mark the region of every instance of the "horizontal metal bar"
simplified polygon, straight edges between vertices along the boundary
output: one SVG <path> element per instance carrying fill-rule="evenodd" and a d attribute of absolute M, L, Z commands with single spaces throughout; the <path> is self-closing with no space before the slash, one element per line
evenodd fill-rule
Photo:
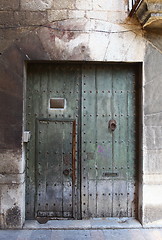
<path fill-rule="evenodd" d="M 77 120 L 75 119 L 70 119 L 64 118 L 60 119 L 54 118 L 37 118 L 36 121 L 40 121 L 53 122 L 73 122 Z"/>

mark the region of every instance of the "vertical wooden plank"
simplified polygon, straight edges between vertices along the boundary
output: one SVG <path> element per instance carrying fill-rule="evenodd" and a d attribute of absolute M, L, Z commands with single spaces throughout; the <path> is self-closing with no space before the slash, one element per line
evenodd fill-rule
<path fill-rule="evenodd" d="M 43 211 L 48 211 L 49 206 L 47 193 L 48 181 L 47 183 L 48 169 L 48 159 L 49 155 L 48 144 L 48 134 L 49 122 L 47 121 L 40 121 L 39 124 L 38 128 L 36 130 L 36 134 L 42 135 L 37 140 L 36 154 L 35 157 L 37 158 L 36 163 L 36 173 L 35 173 L 37 181 L 36 184 L 36 198 L 39 196 L 40 201 L 35 203 L 35 209 L 39 209 Z M 48 109 L 47 95 L 48 89 L 47 90 L 48 82 L 48 68 L 46 68 L 42 65 L 40 65 L 39 79 L 40 83 L 39 97 L 36 98 L 34 103 L 35 105 L 39 105 L 39 114 L 38 112 L 39 117 L 44 118 L 42 117 L 47 117 Z M 37 210 L 34 215 L 37 216 Z M 39 154 L 38 152 L 39 149 Z"/>
<path fill-rule="evenodd" d="M 44 65 L 39 66 L 41 67 L 40 76 L 40 94 L 39 99 L 35 100 L 39 102 L 39 117 L 49 118 L 48 117 L 48 88 L 49 74 L 49 70 L 48 65 L 44 66 Z"/>
<path fill-rule="evenodd" d="M 96 65 L 96 86 L 97 84 L 96 91 L 96 106 L 97 112 L 96 121 L 97 137 L 96 135 L 97 149 L 97 154 L 96 158 L 98 171 L 97 180 L 97 217 L 111 216 L 112 202 L 112 197 L 110 193 L 112 192 L 112 182 L 110 177 L 106 175 L 112 172 L 112 135 L 108 127 L 109 120 L 112 118 L 112 66 L 104 65 Z"/>
<path fill-rule="evenodd" d="M 88 218 L 93 218 L 97 217 L 97 203 L 98 199 L 97 188 L 97 181 L 96 179 L 90 180 L 92 179 L 88 179 L 89 192 L 87 193 L 89 193 L 88 200 L 89 205 L 88 210 Z"/>
<path fill-rule="evenodd" d="M 113 217 L 126 217 L 127 215 L 127 181 L 125 180 L 120 179 L 118 180 L 114 179 L 113 188 Z"/>
<path fill-rule="evenodd" d="M 73 122 L 64 122 L 63 125 L 64 125 L 63 134 L 63 176 L 63 216 L 66 217 L 73 217 L 73 205 L 72 198 L 73 184 L 72 180 L 73 176 L 73 168 L 72 164 L 73 158 L 72 160 L 73 154 L 73 144 L 73 139 L 72 141 L 73 135 Z M 67 175 L 66 173 L 67 171 Z"/>
<path fill-rule="evenodd" d="M 35 188 L 34 190 L 32 182 L 32 177 L 29 176 L 32 175 L 33 175 L 31 171 L 31 161 L 29 161 L 30 157 L 29 150 L 31 149 L 31 145 L 29 141 L 26 145 L 26 205 L 25 209 L 26 213 L 25 214 L 28 219 L 32 219 L 34 216 L 33 217 L 34 210 L 33 193 L 35 192 Z M 30 87 L 32 87 L 29 80 L 32 76 L 31 77 L 31 73 L 28 68 L 28 80 L 26 88 L 27 89 L 26 96 L 26 112 L 27 110 L 26 119 L 26 129 L 28 132 L 31 127 L 31 119 L 30 121 L 31 108 L 30 110 L 32 103 L 31 92 L 33 88 Z M 32 209 L 32 211 L 29 210 Z"/>
<path fill-rule="evenodd" d="M 122 68 L 119 66 L 114 66 L 113 83 L 114 98 L 113 99 L 113 108 L 114 114 L 113 118 L 115 119 L 117 123 L 117 127 L 114 132 L 113 134 L 114 154 L 114 160 L 113 158 L 114 166 L 114 172 L 116 171 L 118 173 L 119 179 L 114 180 L 113 201 L 113 215 L 116 216 L 126 216 L 127 214 L 127 183 L 126 179 L 127 173 L 127 115 L 127 88 L 128 84 L 126 80 L 126 71 L 124 67 Z"/>
<path fill-rule="evenodd" d="M 31 138 L 29 142 L 27 143 L 26 148 L 26 177 L 27 175 L 26 182 L 26 218 L 29 219 L 33 219 L 34 217 L 34 207 L 35 201 L 34 203 L 35 191 L 35 117 L 37 117 L 39 113 L 39 106 L 40 86 L 40 81 L 39 68 L 34 65 L 33 65 L 28 68 L 27 90 L 27 96 L 26 107 L 27 111 L 26 118 L 26 130 L 31 132 Z M 33 71 L 35 71 L 35 75 L 33 77 Z M 38 101 L 35 100 L 37 99 Z"/>
<path fill-rule="evenodd" d="M 50 211 L 55 213 L 54 217 L 58 217 L 62 216 L 63 208 L 63 179 L 62 175 L 63 169 L 63 154 L 62 156 L 63 148 L 63 142 L 62 140 L 63 136 L 63 132 L 62 123 L 57 121 L 47 121 L 49 122 L 48 127 L 48 132 L 44 134 L 48 135 L 47 136 L 48 146 L 48 169 L 47 182 L 47 186 L 46 195 L 48 196 L 48 200 L 49 210 Z"/>
<path fill-rule="evenodd" d="M 112 205 L 112 181 L 111 179 L 108 179 L 104 180 L 98 180 L 97 183 L 97 191 L 98 195 L 97 202 L 97 212 L 96 217 L 111 217 Z"/>
<path fill-rule="evenodd" d="M 127 74 L 127 81 L 129 82 L 128 101 L 128 111 L 127 109 L 128 120 L 127 125 L 128 123 L 127 129 L 128 127 L 128 158 L 127 163 L 128 173 L 127 177 L 128 185 L 128 191 L 127 189 L 128 195 L 128 200 L 127 198 L 128 206 L 127 205 L 128 212 L 128 216 L 135 217 L 136 217 L 136 208 L 137 210 L 136 204 L 137 206 L 136 198 L 137 200 L 136 191 L 136 178 L 137 162 L 135 158 L 136 156 L 135 151 L 136 143 L 135 130 L 136 126 L 135 121 L 136 118 L 135 114 L 136 112 L 135 107 L 136 102 L 135 81 L 135 69 L 131 68 L 130 69 Z"/>
<path fill-rule="evenodd" d="M 83 158 L 82 165 L 82 203 L 83 219 L 93 215 L 96 207 L 96 156 L 96 100 L 95 98 L 96 94 L 95 71 L 95 67 L 90 64 L 83 66 L 82 73 L 82 136 L 82 160 Z M 93 194 L 91 189 L 90 189 L 93 185 Z"/>
<path fill-rule="evenodd" d="M 97 156 L 98 174 L 97 178 L 99 179 L 103 179 L 104 177 L 104 173 L 107 172 L 111 171 L 112 165 L 112 138 L 110 130 L 109 132 L 108 124 L 112 114 L 111 112 L 112 106 L 112 68 L 111 66 L 103 65 L 96 65 L 96 86 L 97 84 L 96 91 L 96 108 L 97 114 L 96 118 L 97 140 Z"/>
<path fill-rule="evenodd" d="M 115 181 L 114 184 L 114 201 L 113 199 L 114 204 L 113 211 L 115 215 L 128 215 L 128 204 L 131 208 L 133 206 L 132 201 L 130 205 L 128 203 L 130 200 L 130 196 L 132 196 L 132 191 L 134 191 L 134 187 L 130 189 L 131 184 L 130 183 L 128 177 L 130 173 L 134 168 L 134 158 L 132 155 L 130 146 L 134 145 L 134 138 L 131 142 L 129 136 L 130 132 L 129 125 L 131 121 L 131 125 L 133 120 L 128 112 L 128 108 L 131 108 L 132 112 L 135 107 L 135 102 L 131 102 L 130 106 L 130 96 L 128 99 L 128 94 L 129 92 L 133 93 L 132 88 L 133 85 L 132 78 L 127 78 L 128 72 L 127 68 L 123 67 L 120 71 L 116 69 L 114 72 L 114 79 L 113 83 L 114 93 L 114 118 L 116 116 L 119 127 L 118 131 L 115 130 L 114 135 L 114 158 L 115 168 L 119 170 L 120 181 Z M 131 158 L 132 163 L 128 164 L 129 157 Z M 121 185 L 122 182 L 122 188 L 118 187 L 118 184 Z M 133 126 L 131 131 L 135 131 Z M 122 190 L 122 192 L 118 192 L 118 189 Z M 132 72 L 132 69 L 128 71 Z M 129 208 L 129 213 L 131 211 Z"/>
<path fill-rule="evenodd" d="M 36 141 L 36 159 L 37 157 L 36 164 L 36 197 L 35 208 L 36 212 L 35 214 L 37 217 L 37 212 L 38 210 L 45 211 L 48 206 L 49 205 L 45 205 L 48 204 L 46 198 L 46 184 L 47 170 L 48 172 L 47 165 L 47 159 L 48 143 L 47 143 L 45 135 L 48 133 L 48 122 L 46 121 L 37 121 L 37 126 L 36 130 L 37 134 Z"/>

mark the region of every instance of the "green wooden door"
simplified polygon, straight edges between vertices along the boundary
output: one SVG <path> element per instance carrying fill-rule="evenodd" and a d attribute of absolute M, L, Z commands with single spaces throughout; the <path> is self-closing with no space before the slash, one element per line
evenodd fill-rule
<path fill-rule="evenodd" d="M 81 75 L 79 66 L 60 64 L 32 64 L 28 66 L 27 93 L 27 101 L 26 108 L 27 112 L 26 121 L 26 129 L 31 132 L 31 138 L 26 147 L 26 159 L 27 157 L 26 172 L 27 179 L 26 188 L 26 219 L 32 219 L 36 218 L 40 221 L 48 219 L 65 218 L 77 218 L 80 214 L 80 205 L 77 200 L 80 199 L 79 192 L 77 191 L 79 183 L 78 169 L 79 165 L 78 158 L 79 153 L 77 147 L 79 144 L 79 135 L 77 135 L 80 123 L 79 119 L 80 79 Z"/>
<path fill-rule="evenodd" d="M 73 207 L 72 205 L 73 201 L 72 197 L 73 191 L 74 173 L 73 164 L 75 164 L 75 145 L 74 141 L 75 135 L 75 121 L 59 120 L 46 120 L 42 119 L 37 121 L 36 153 L 36 186 L 37 184 L 36 194 L 35 211 L 38 217 L 44 217 L 51 218 L 55 217 L 62 218 L 73 218 Z"/>
<path fill-rule="evenodd" d="M 121 216 L 135 217 L 135 211 L 136 205 L 135 201 L 136 197 L 135 178 L 136 161 L 135 156 L 135 95 L 135 71 L 133 67 L 121 65 L 87 65 L 83 67 L 82 98 L 82 214 L 83 218 L 92 217 L 123 217 Z M 110 120 L 115 120 L 116 123 L 116 127 L 114 131 L 109 127 Z"/>
<path fill-rule="evenodd" d="M 30 131 L 32 135 L 30 140 L 27 144 L 26 150 L 27 166 L 26 170 L 27 174 L 26 195 L 26 219 L 34 219 L 79 218 L 102 217 L 136 217 L 136 171 L 137 167 L 136 152 L 135 122 L 136 120 L 136 78 L 135 76 L 136 70 L 133 65 L 97 64 L 84 64 L 64 63 L 52 64 L 30 64 L 28 68 L 26 116 L 26 130 Z M 110 124 L 113 119 L 116 125 L 115 129 L 110 128 Z"/>

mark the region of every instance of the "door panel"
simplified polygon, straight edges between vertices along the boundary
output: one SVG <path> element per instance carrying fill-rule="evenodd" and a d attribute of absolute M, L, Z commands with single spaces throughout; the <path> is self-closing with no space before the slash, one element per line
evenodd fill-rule
<path fill-rule="evenodd" d="M 36 154 L 37 158 L 36 165 L 36 196 L 35 211 L 36 217 L 63 217 L 73 217 L 72 195 L 73 191 L 73 173 L 74 169 L 72 169 L 74 159 L 73 153 L 74 142 L 73 144 L 74 126 L 75 124 L 71 121 L 62 121 L 40 120 L 36 123 L 38 123 L 37 135 L 36 144 Z"/>
<path fill-rule="evenodd" d="M 82 205 L 82 210 L 83 218 L 92 217 L 117 217 L 128 216 L 135 217 L 135 211 L 135 171 L 136 167 L 135 162 L 135 79 L 134 68 L 129 66 L 105 65 L 98 64 L 94 65 L 85 65 L 83 71 L 84 76 L 82 84 L 82 142 L 82 194 L 83 198 Z M 108 128 L 110 120 L 115 120 L 118 125 L 114 131 Z"/>
<path fill-rule="evenodd" d="M 34 63 L 28 65 L 27 94 L 27 102 L 26 107 L 27 111 L 26 120 L 26 130 L 31 131 L 31 138 L 26 147 L 26 157 L 27 161 L 26 166 L 26 219 L 34 219 L 35 217 L 62 218 L 80 218 L 80 193 L 77 189 L 80 184 L 79 177 L 80 172 L 78 171 L 79 165 L 78 148 L 80 135 L 78 135 L 79 129 L 80 84 L 81 81 L 80 66 L 69 64 L 38 64 Z M 62 108 L 55 108 L 55 102 L 54 105 L 50 105 L 51 98 L 54 101 L 62 98 L 64 101 Z M 47 173 L 43 171 L 46 169 Z"/>

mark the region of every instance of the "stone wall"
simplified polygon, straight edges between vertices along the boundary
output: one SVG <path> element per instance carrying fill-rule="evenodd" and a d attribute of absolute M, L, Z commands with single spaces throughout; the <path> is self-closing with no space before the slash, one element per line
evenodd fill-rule
<path fill-rule="evenodd" d="M 110 0 L 108 4 L 106 0 L 101 0 L 99 4 L 97 0 L 69 0 L 62 2 L 58 0 L 11 0 L 13 1 L 5 0 L 1 0 L 0 5 L 0 52 L 4 51 L 15 39 L 18 39 L 22 36 L 27 32 L 34 29 L 38 25 L 42 25 L 48 23 L 69 19 L 95 19 L 113 22 L 118 23 L 123 23 L 127 16 L 127 0 L 123 1 L 118 0 L 112 1 L 114 0 Z"/>
<path fill-rule="evenodd" d="M 153 205 L 154 199 L 149 197 L 149 192 L 154 192 L 154 196 L 158 195 L 162 199 L 161 186 L 162 188 L 161 176 L 162 172 L 161 165 L 161 136 L 160 134 L 162 126 L 161 108 L 162 102 L 160 88 L 162 81 L 162 72 L 161 67 L 162 58 L 159 48 L 160 44 L 156 34 L 149 33 L 145 34 L 136 20 L 127 18 L 128 0 L 112 0 L 69 0 L 65 1 L 57 0 L 0 0 L 0 7 L 0 108 L 1 115 L 0 122 L 0 196 L 1 200 L 0 219 L 1 228 L 21 228 L 24 222 L 25 216 L 25 195 L 24 191 L 25 177 L 25 162 L 22 139 L 22 134 L 24 126 L 24 110 L 23 105 L 25 97 L 25 62 L 34 60 L 51 61 L 101 61 L 108 62 L 142 62 L 144 66 L 141 83 L 143 100 L 142 105 L 142 123 L 143 140 L 141 144 L 141 150 L 139 188 L 139 219 L 143 224 L 148 223 L 155 223 L 155 221 L 161 219 L 158 209 L 162 209 L 162 201 L 157 201 L 157 205 Z"/>

